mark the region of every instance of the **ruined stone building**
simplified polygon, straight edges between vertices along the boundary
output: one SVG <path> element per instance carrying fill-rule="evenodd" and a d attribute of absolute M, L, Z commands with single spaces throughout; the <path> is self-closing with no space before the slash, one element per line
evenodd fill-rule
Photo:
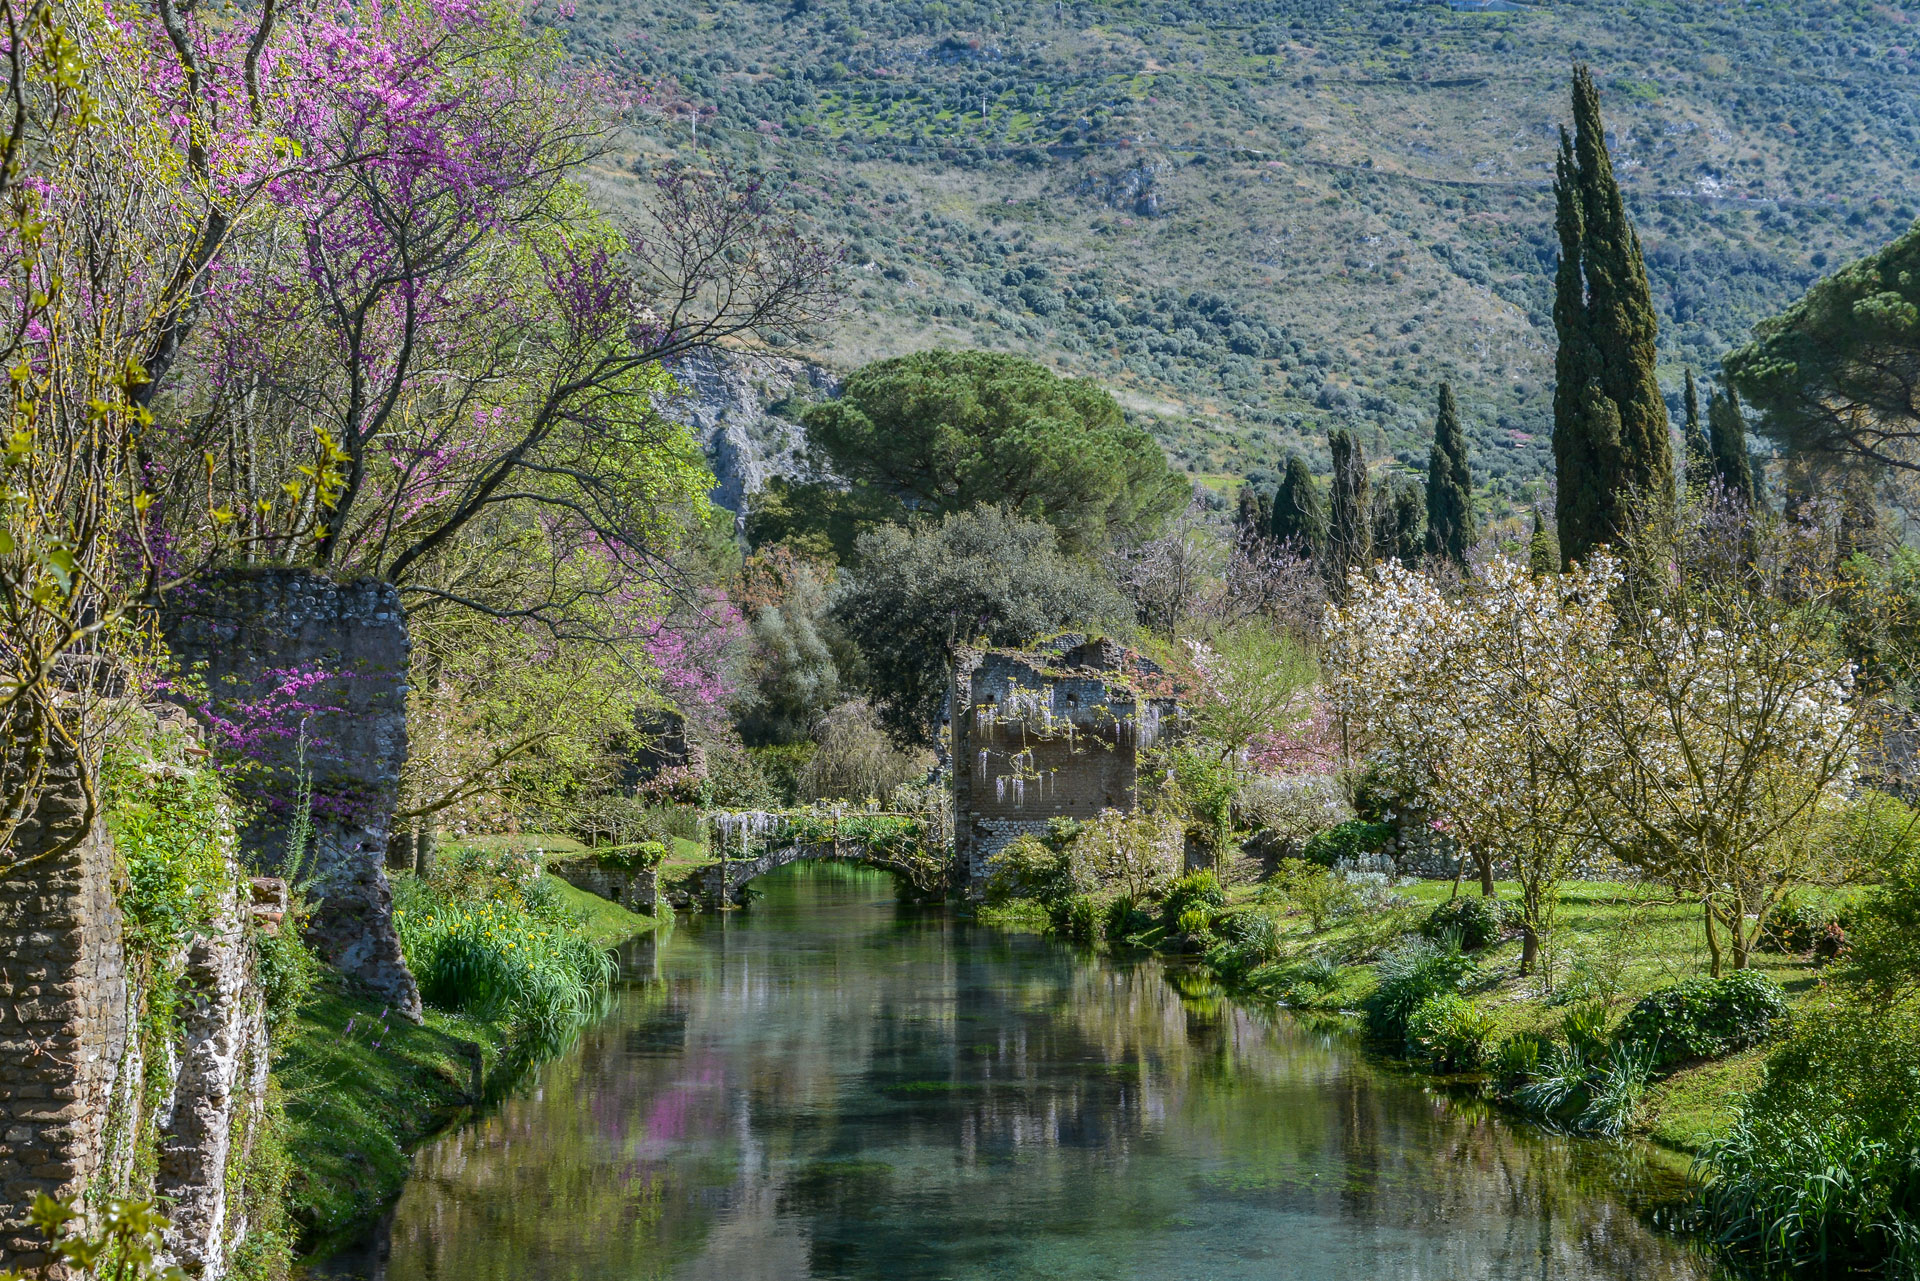
<path fill-rule="evenodd" d="M 963 648 L 957 659 L 949 698 L 954 800 L 956 880 L 974 888 L 985 882 L 989 858 L 1022 833 L 1043 831 L 1054 817 L 1090 820 L 1105 810 L 1131 811 L 1136 803 L 1140 756 L 1176 726 L 1180 707 L 1170 679 L 1153 663 L 1113 642 L 1073 635 L 1028 650 Z"/>

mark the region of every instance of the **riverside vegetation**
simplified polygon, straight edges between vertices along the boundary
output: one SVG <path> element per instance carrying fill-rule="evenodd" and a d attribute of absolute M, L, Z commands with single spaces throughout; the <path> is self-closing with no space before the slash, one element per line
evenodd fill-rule
<path fill-rule="evenodd" d="M 947 38 L 951 8 L 863 6 L 856 12 L 931 70 L 908 93 L 878 49 L 853 40 L 862 81 L 690 46 L 746 29 L 765 35 L 772 15 L 750 6 L 668 26 L 652 69 L 745 102 L 779 99 L 766 125 L 676 153 L 677 129 L 713 118 L 666 81 L 636 85 L 566 49 L 586 19 L 453 0 L 303 14 L 4 1 L 15 34 L 0 113 L 0 333 L 8 374 L 0 499 L 0 830 L 11 869 L 14 839 L 57 780 L 115 837 L 144 1047 L 176 1031 L 173 978 L 223 894 L 246 812 L 284 812 L 294 837 L 262 867 L 291 882 L 289 914 L 249 935 L 275 1050 L 265 1138 L 239 1177 L 251 1232 L 232 1267 L 265 1279 L 364 1223 L 403 1180 L 410 1146 L 565 1043 L 608 991 L 608 945 L 650 923 L 557 884 L 535 850 L 687 875 L 712 860 L 707 815 L 939 806 L 936 717 L 958 645 L 1022 645 L 1064 627 L 1117 634 L 1149 651 L 1187 692 L 1131 811 L 1017 840 L 999 856 L 987 918 L 1191 953 L 1242 992 L 1295 1005 L 1358 1010 L 1383 1051 L 1439 1074 L 1466 1077 L 1544 1123 L 1604 1136 L 1646 1134 L 1696 1155 L 1700 1229 L 1743 1266 L 1804 1271 L 1912 1269 L 1920 1212 L 1913 1203 L 1916 872 L 1909 749 L 1920 684 L 1920 559 L 1905 544 L 1920 426 L 1904 396 L 1917 352 L 1913 233 L 1812 281 L 1912 220 L 1899 201 L 1857 202 L 1844 217 L 1804 184 L 1879 181 L 1884 162 L 1861 144 L 1858 175 L 1803 163 L 1830 128 L 1912 140 L 1881 11 L 1834 12 L 1817 39 L 1770 11 L 1726 30 L 1688 7 L 1554 10 L 1623 69 L 1578 71 L 1550 192 L 1407 184 L 1357 151 L 1433 47 L 1487 60 L 1552 47 L 1534 14 L 1472 29 L 1499 32 L 1485 55 L 1438 9 L 1241 8 L 1246 23 L 1168 38 L 1164 15 L 1054 5 L 1061 49 L 1090 68 L 1070 86 L 999 85 L 1000 42 L 1049 14 L 965 8 L 987 41 Z M 268 763 L 336 710 L 344 670 L 268 668 L 271 690 L 243 702 L 205 696 L 157 640 L 169 606 L 200 577 L 260 567 L 391 583 L 404 603 L 408 753 L 390 825 L 397 933 L 428 1010 L 417 1026 L 305 949 L 312 825 L 353 801 Z M 667 412 L 684 357 L 715 345 L 778 351 L 827 328 L 844 293 L 927 321 L 908 340 L 1017 333 L 1083 355 L 1136 406 L 1173 388 L 1224 416 L 1156 431 L 1109 388 L 1005 350 L 866 353 L 842 397 L 783 410 L 804 423 L 836 482 L 781 480 L 735 517 L 716 509 L 692 433 Z M 1225 222 L 1208 212 L 1226 183 L 1293 184 L 1330 222 L 1246 238 L 1283 265 L 1341 263 L 1341 328 L 1358 308 L 1378 321 L 1335 350 L 1328 310 L 1286 320 L 1188 278 Z M 1180 166 L 1129 153 L 1127 172 L 1084 175 L 1086 233 L 1118 241 L 1151 224 L 1116 267 L 1068 277 L 1073 257 L 1048 243 L 1044 145 L 1080 156 L 1140 134 L 1125 117 L 1192 125 Z M 995 235 L 956 207 L 937 215 L 907 158 L 972 128 L 963 98 L 981 106 L 1020 179 Z M 155 1208 L 133 1197 L 32 1220 L 82 1276 L 162 1269 Z M 1717 130 L 1685 94 L 1710 95 L 1744 55 L 1723 107 L 1749 152 L 1713 161 L 1745 196 L 1787 194 L 1768 211 L 1622 190 L 1653 154 L 1670 178 Z M 1226 99 L 1274 111 L 1338 78 L 1375 104 L 1265 154 L 1210 121 Z M 1666 105 L 1652 80 L 1625 79 L 1646 31 L 1684 38 L 1700 62 Z M 849 147 L 845 182 L 765 163 L 791 134 Z M 800 46 L 846 33 L 856 11 L 800 5 L 785 19 Z M 1856 95 L 1813 84 L 1874 54 L 1894 69 Z M 928 828 L 866 822 L 862 838 L 911 849 L 917 867 Z M 1807 289 L 1736 351 L 1743 324 Z M 1452 868 L 1452 882 L 1404 880 L 1405 868 Z M 1610 135 L 1602 100 L 1635 116 Z"/>

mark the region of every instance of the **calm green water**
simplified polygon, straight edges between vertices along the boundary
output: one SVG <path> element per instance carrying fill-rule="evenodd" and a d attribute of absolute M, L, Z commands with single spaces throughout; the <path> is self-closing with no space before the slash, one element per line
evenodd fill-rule
<path fill-rule="evenodd" d="M 357 1269 L 393 1281 L 548 1281 L 1009 1278 L 1298 1279 L 1696 1278 L 1714 1275 L 1693 1251 L 1647 1226 L 1649 1207 L 1674 1189 L 1634 1154 L 1537 1134 L 1367 1064 L 1344 1034 L 1234 1006 L 1153 959 L 1108 963 L 1043 940 L 966 927 L 941 913 L 895 907 L 886 877 L 856 869 L 800 866 L 768 878 L 751 912 L 684 924 L 661 944 L 630 949 L 626 988 L 613 1014 L 492 1116 L 426 1149 L 392 1220 L 385 1257 Z"/>

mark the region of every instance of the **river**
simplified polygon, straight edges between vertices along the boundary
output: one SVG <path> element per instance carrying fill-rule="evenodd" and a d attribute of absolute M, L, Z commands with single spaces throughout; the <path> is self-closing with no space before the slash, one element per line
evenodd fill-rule
<path fill-rule="evenodd" d="M 939 910 L 895 906 L 885 875 L 842 866 L 802 865 L 765 878 L 751 911 L 685 922 L 662 940 L 632 943 L 614 1011 L 494 1112 L 423 1149 L 377 1253 L 386 1257 L 333 1272 L 399 1281 L 787 1281 L 800 1278 L 1290 1281 L 1382 1277 L 1439 1281 L 1709 1278 L 1718 1274 L 1689 1246 L 1648 1226 L 1651 1209 L 1676 1193 L 1673 1171 L 1644 1152 L 1546 1135 L 1368 1062 L 1345 1030 L 1239 1006 L 1156 957 L 1102 959 L 1038 937 L 974 928 Z"/>

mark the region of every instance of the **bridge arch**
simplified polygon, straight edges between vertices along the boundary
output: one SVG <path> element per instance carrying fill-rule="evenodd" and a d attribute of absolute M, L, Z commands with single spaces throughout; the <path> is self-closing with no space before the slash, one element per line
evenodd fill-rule
<path fill-rule="evenodd" d="M 925 815 L 895 813 L 800 811 L 713 814 L 714 846 L 723 856 L 702 871 L 696 884 L 701 907 L 716 911 L 745 904 L 747 884 L 760 876 L 797 862 L 813 860 L 851 862 L 891 872 L 915 898 L 932 899 L 944 896 L 950 880 L 951 858 L 944 839 L 930 849 Z"/>

